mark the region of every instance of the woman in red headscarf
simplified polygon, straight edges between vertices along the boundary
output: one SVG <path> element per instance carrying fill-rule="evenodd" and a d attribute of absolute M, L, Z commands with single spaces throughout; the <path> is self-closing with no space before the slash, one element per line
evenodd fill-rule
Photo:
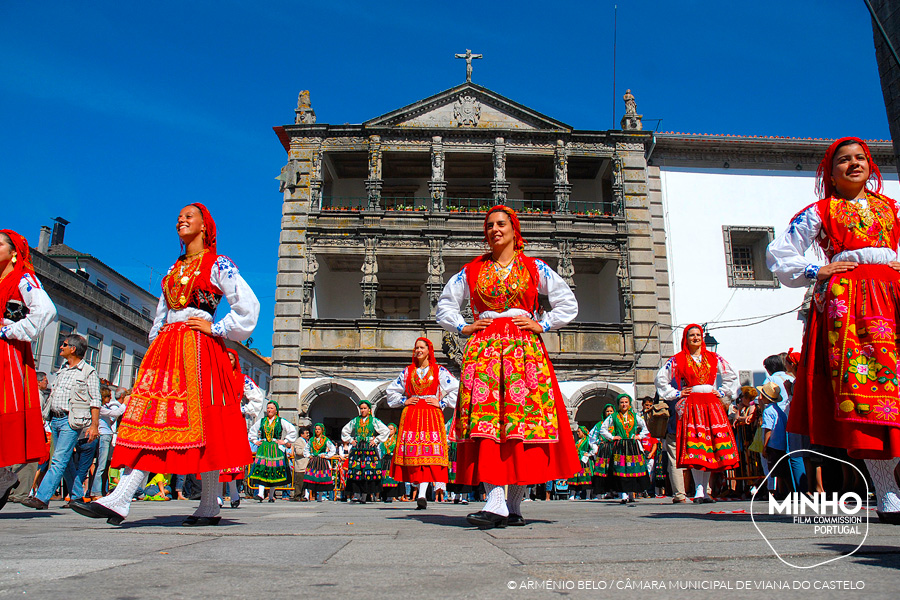
<path fill-rule="evenodd" d="M 678 415 L 677 444 L 677 468 L 691 468 L 695 486 L 694 503 L 714 502 L 709 493 L 710 472 L 737 468 L 739 464 L 739 452 L 725 408 L 739 393 L 738 375 L 729 363 L 716 353 L 705 350 L 704 333 L 701 325 L 691 324 L 685 328 L 680 352 L 668 360 L 658 373 L 655 382 L 660 399 L 667 401 L 677 399 L 676 408 Z M 715 389 L 716 376 L 721 376 L 722 387 Z"/>
<path fill-rule="evenodd" d="M 386 389 L 387 403 L 392 408 L 404 407 L 399 424 L 399 430 L 390 476 L 397 481 L 419 484 L 417 509 L 425 509 L 427 505 L 425 494 L 429 482 L 448 482 L 449 461 L 446 434 L 442 409 L 446 407 L 455 408 L 459 383 L 445 368 L 437 364 L 432 343 L 427 338 L 421 337 L 415 341 L 411 363 Z"/>
<path fill-rule="evenodd" d="M 527 485 L 570 477 L 581 469 L 562 394 L 540 334 L 566 325 L 577 316 L 578 304 L 568 284 L 545 263 L 523 254 L 524 241 L 516 213 L 506 206 L 490 208 L 484 222 L 484 237 L 491 251 L 468 264 L 447 283 L 437 306 L 437 320 L 446 330 L 469 337 L 464 350 L 460 390 L 450 440 L 457 442 L 457 464 L 456 483 L 471 485 L 484 484 L 488 500 L 483 510 L 467 516 L 470 523 L 483 528 L 525 524 L 519 508 Z M 460 312 L 468 299 L 476 316 L 473 323 L 467 323 Z M 551 310 L 542 314 L 538 302 L 539 294 L 548 296 Z M 505 503 L 503 485 L 509 485 Z"/>
<path fill-rule="evenodd" d="M 124 469 L 119 485 L 110 495 L 91 503 L 71 503 L 77 512 L 93 518 L 106 518 L 111 524 L 118 524 L 127 516 L 132 495 L 146 472 L 184 474 L 201 473 L 201 506 L 182 523 L 187 526 L 218 524 L 217 492 L 219 471 L 248 464 L 252 459 L 241 409 L 237 380 L 222 339 L 242 341 L 251 335 L 258 317 L 259 303 L 231 260 L 217 253 L 215 223 L 205 206 L 196 202 L 182 209 L 175 224 L 184 252 L 162 280 L 163 291 L 150 334 L 151 344 L 138 372 L 131 397 L 117 433 L 117 443 L 110 464 Z M 224 295 L 231 309 L 221 320 L 214 322 L 215 310 Z"/>
<path fill-rule="evenodd" d="M 897 323 L 900 318 L 900 264 L 897 253 L 900 231 L 897 202 L 882 194 L 882 177 L 867 145 L 861 139 L 850 137 L 837 140 L 829 147 L 817 171 L 817 191 L 821 199 L 799 212 L 791 221 L 787 230 L 768 246 L 767 265 L 787 287 L 804 287 L 814 284 L 814 304 L 809 311 L 787 427 L 790 432 L 809 435 L 812 445 L 846 449 L 851 457 L 864 458 L 878 494 L 880 519 L 900 525 L 900 492 L 893 474 L 900 455 L 900 384 L 898 377 Z M 828 261 L 824 267 L 810 261 L 804 254 L 816 242 Z"/>
<path fill-rule="evenodd" d="M 31 342 L 57 316 L 55 307 L 35 276 L 27 240 L 13 230 L 0 230 L 0 333 L 0 508 L 5 504 L 10 492 L 19 484 L 15 470 L 7 467 L 46 460 L 47 452 L 41 406 Z"/>

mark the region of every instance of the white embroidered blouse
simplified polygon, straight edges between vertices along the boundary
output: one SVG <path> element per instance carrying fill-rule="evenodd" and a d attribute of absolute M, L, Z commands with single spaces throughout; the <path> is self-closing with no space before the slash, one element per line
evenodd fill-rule
<path fill-rule="evenodd" d="M 48 325 L 56 318 L 57 312 L 55 306 L 35 276 L 24 272 L 18 286 L 25 305 L 29 311 L 26 317 L 16 322 L 3 318 L 0 328 L 0 336 L 4 339 L 30 342 Z M 0 316 L 5 312 L 6 307 L 0 307 Z"/>

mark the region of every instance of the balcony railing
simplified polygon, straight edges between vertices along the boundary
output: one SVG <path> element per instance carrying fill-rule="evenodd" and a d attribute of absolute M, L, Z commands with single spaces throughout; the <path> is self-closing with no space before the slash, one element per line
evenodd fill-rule
<path fill-rule="evenodd" d="M 389 197 L 381 196 L 380 201 L 380 208 L 385 211 L 416 212 L 430 213 L 436 210 L 434 200 L 430 197 Z M 606 218 L 619 216 L 620 202 L 568 201 L 568 213 L 578 216 Z M 492 198 L 467 198 L 445 197 L 443 201 L 444 211 L 454 213 L 484 213 L 499 202 Z M 322 211 L 363 211 L 369 206 L 369 198 L 364 196 L 323 196 L 317 208 Z M 518 199 L 508 198 L 503 203 L 521 214 L 550 214 L 559 212 L 556 201 L 548 199 Z"/>

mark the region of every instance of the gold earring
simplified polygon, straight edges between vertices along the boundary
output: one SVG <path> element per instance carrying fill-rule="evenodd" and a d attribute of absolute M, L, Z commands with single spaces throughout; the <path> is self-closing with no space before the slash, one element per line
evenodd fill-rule
<path fill-rule="evenodd" d="M 17 255 L 14 254 L 12 257 L 11 261 L 13 265 L 15 265 L 17 261 Z"/>

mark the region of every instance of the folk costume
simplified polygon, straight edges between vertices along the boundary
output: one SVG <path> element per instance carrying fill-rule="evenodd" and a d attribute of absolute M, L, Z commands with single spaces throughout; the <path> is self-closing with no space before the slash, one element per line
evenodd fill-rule
<path fill-rule="evenodd" d="M 646 438 L 649 432 L 642 417 L 630 406 L 625 413 L 617 411 L 605 419 L 598 429 L 599 435 L 611 445 L 611 456 L 607 476 L 607 487 L 612 491 L 621 493 L 623 502 L 627 500 L 628 495 L 643 491 L 650 487 L 651 482 L 648 472 L 640 440 Z M 623 397 L 631 399 L 627 394 L 620 394 L 617 398 L 617 403 Z"/>
<path fill-rule="evenodd" d="M 386 391 L 388 405 L 392 408 L 404 407 L 400 421 L 397 446 L 390 475 L 394 480 L 419 484 L 418 504 L 424 509 L 425 493 L 429 482 L 447 483 L 449 479 L 449 459 L 446 433 L 442 409 L 447 406 L 455 408 L 460 383 L 443 367 L 437 366 L 432 343 L 426 337 L 416 339 L 426 344 L 429 352 L 426 366 L 418 367 L 415 359 L 388 387 Z M 426 397 L 437 398 L 440 406 L 434 406 L 425 401 Z M 419 398 L 412 404 L 406 404 L 412 398 Z"/>
<path fill-rule="evenodd" d="M 11 271 L 0 280 L 0 508 L 4 504 L 12 490 L 18 486 L 18 478 L 15 473 L 28 463 L 44 461 L 48 458 L 40 392 L 39 393 L 31 342 L 56 316 L 56 308 L 36 277 L 31 260 L 29 246 L 25 238 L 13 231 L 4 229 L 0 231 L 10 239 L 15 253 Z"/>
<path fill-rule="evenodd" d="M 591 485 L 593 474 L 593 466 L 591 460 L 591 456 L 592 452 L 590 446 L 589 433 L 586 427 L 580 426 L 578 431 L 582 434 L 576 445 L 576 447 L 582 467 L 580 471 L 568 479 L 569 487 L 577 494 Z M 576 497 L 574 494 L 571 499 Z"/>
<path fill-rule="evenodd" d="M 898 260 L 900 233 L 897 202 L 883 195 L 881 174 L 866 144 L 858 138 L 840 138 L 829 147 L 817 171 L 817 191 L 822 199 L 800 211 L 782 234 L 768 246 L 767 265 L 785 287 L 804 287 L 814 284 L 813 308 L 809 311 L 787 427 L 789 432 L 808 435 L 812 444 L 846 449 L 851 457 L 865 459 L 879 498 L 880 513 L 900 513 L 900 491 L 893 475 L 900 453 L 900 384 L 897 373 L 897 323 L 900 318 L 900 273 L 888 264 Z M 870 164 L 870 182 L 863 198 L 848 200 L 837 195 L 831 176 L 835 152 L 846 142 L 860 144 Z M 851 270 L 835 274 L 825 281 L 817 281 L 819 267 L 804 256 L 815 242 L 829 263 L 845 260 L 859 264 Z M 900 522 L 900 514 L 892 522 Z"/>
<path fill-rule="evenodd" d="M 316 423 L 316 427 L 321 428 L 322 435 L 311 438 L 308 445 L 309 461 L 303 486 L 320 502 L 319 492 L 332 492 L 335 488 L 330 459 L 336 454 L 336 448 L 333 442 L 326 437 L 324 433 L 325 429 L 323 423 Z"/>
<path fill-rule="evenodd" d="M 501 265 L 488 253 L 469 263 L 446 284 L 437 307 L 437 322 L 450 333 L 460 333 L 467 324 L 461 312 L 468 299 L 477 319 L 493 319 L 488 327 L 473 334 L 465 344 L 460 390 L 450 440 L 458 442 L 456 483 L 474 485 L 483 482 L 489 499 L 484 511 L 502 516 L 513 513 L 520 520 L 519 508 L 527 485 L 567 478 L 580 470 L 579 461 L 559 386 L 545 347 L 539 335 L 519 328 L 512 320 L 516 315 L 535 318 L 545 332 L 562 327 L 574 319 L 578 311 L 577 300 L 566 282 L 544 262 L 527 256 L 522 252 L 524 242 L 516 213 L 507 207 L 499 206 L 490 209 L 484 223 L 486 241 L 488 217 L 499 210 L 507 215 L 515 233 L 516 253 L 510 264 Z M 548 296 L 552 310 L 541 315 L 538 302 L 539 294 Z M 504 503 L 502 486 L 509 484 L 510 488 Z"/>
<path fill-rule="evenodd" d="M 248 434 L 252 425 L 259 417 L 261 413 L 264 414 L 264 407 L 266 403 L 265 394 L 250 377 L 242 374 L 240 382 L 242 393 L 242 397 L 240 398 L 241 412 L 244 416 L 246 423 Z"/>
<path fill-rule="evenodd" d="M 245 465 L 242 465 L 220 470 L 219 475 L 219 481 L 223 483 L 229 483 L 229 487 L 233 503 L 237 500 L 239 505 L 239 499 L 236 488 L 237 486 L 235 482 L 244 478 L 244 474 Z M 234 386 L 237 396 L 237 401 L 241 402 L 244 390 L 244 385 L 245 379 L 250 379 L 241 371 L 239 356 L 235 350 L 226 348 L 226 353 L 232 356 L 234 361 L 234 365 L 232 373 L 235 380 Z M 247 417 L 242 404 L 242 413 Z M 254 416 L 260 412 L 257 410 Z"/>
<path fill-rule="evenodd" d="M 383 443 L 379 444 L 378 450 L 381 457 L 382 479 L 382 485 L 381 498 L 383 502 L 392 502 L 394 498 L 401 496 L 405 491 L 405 487 L 398 481 L 392 477 L 391 472 L 392 465 L 398 442 L 397 427 L 394 423 L 388 425 L 389 431 L 392 425 L 394 430 Z"/>
<path fill-rule="evenodd" d="M 691 468 L 696 488 L 695 502 L 713 501 L 708 495 L 709 472 L 737 468 L 739 464 L 739 453 L 731 426 L 722 403 L 722 398 L 731 399 L 736 397 L 740 389 L 737 374 L 729 363 L 719 355 L 701 347 L 699 356 L 692 355 L 688 347 L 688 331 L 699 328 L 702 339 L 704 330 L 698 324 L 691 324 L 684 328 L 681 351 L 667 361 L 657 374 L 655 382 L 660 399 L 667 401 L 675 399 L 678 416 L 677 445 L 677 467 L 682 468 Z M 722 380 L 722 385 L 717 391 L 714 386 L 718 374 Z M 692 388 L 688 396 L 682 396 L 681 389 L 688 387 Z"/>
<path fill-rule="evenodd" d="M 386 441 L 389 435 L 389 430 L 384 424 L 370 413 L 367 417 L 358 416 L 346 424 L 342 430 L 342 441 L 347 442 L 355 439 L 355 444 L 351 448 L 348 459 L 347 484 L 346 491 L 348 495 L 359 495 L 360 502 L 364 503 L 366 494 L 376 494 L 380 492 L 382 474 L 377 449 L 377 444 Z M 360 404 L 367 404 L 371 409 L 371 403 L 364 399 Z M 370 444 L 374 440 L 376 444 Z"/>
<path fill-rule="evenodd" d="M 604 417 L 604 419 L 593 426 L 588 435 L 588 441 L 592 457 L 592 478 L 591 483 L 593 495 L 599 495 L 610 491 L 608 478 L 613 450 L 611 440 L 607 440 L 600 432 L 608 417 Z M 603 406 L 602 413 L 606 415 L 608 407 L 615 415 L 615 408 L 612 403 L 608 403 Z"/>
<path fill-rule="evenodd" d="M 280 417 L 278 404 L 271 399 L 268 403 L 274 405 L 276 409 L 276 415 L 271 418 L 264 414 L 251 426 L 249 441 L 258 448 L 248 477 L 250 484 L 259 486 L 258 500 L 262 501 L 263 488 L 269 487 L 269 502 L 274 502 L 274 492 L 276 487 L 282 487 L 287 485 L 291 482 L 292 468 L 285 449 L 296 441 L 298 434 L 296 427 L 285 419 Z"/>
<path fill-rule="evenodd" d="M 118 524 L 128 515 L 131 497 L 146 472 L 181 474 L 201 473 L 201 506 L 184 524 L 217 524 L 219 508 L 215 491 L 220 470 L 248 464 L 252 458 L 240 409 L 234 375 L 222 339 L 241 341 L 249 337 L 255 327 L 259 312 L 259 302 L 230 259 L 216 253 L 216 225 L 205 206 L 195 202 L 205 226 L 203 251 L 193 256 L 182 255 L 161 282 L 163 290 L 149 336 L 151 344 L 137 374 L 131 398 L 117 432 L 117 441 L 110 464 L 125 469 L 119 484 L 111 494 L 92 503 L 72 505 L 76 511 L 94 518 L 108 518 L 109 523 Z M 196 317 L 213 322 L 216 308 L 224 295 L 231 309 L 221 320 L 212 324 L 210 336 L 193 330 L 185 323 L 189 318 Z"/>

